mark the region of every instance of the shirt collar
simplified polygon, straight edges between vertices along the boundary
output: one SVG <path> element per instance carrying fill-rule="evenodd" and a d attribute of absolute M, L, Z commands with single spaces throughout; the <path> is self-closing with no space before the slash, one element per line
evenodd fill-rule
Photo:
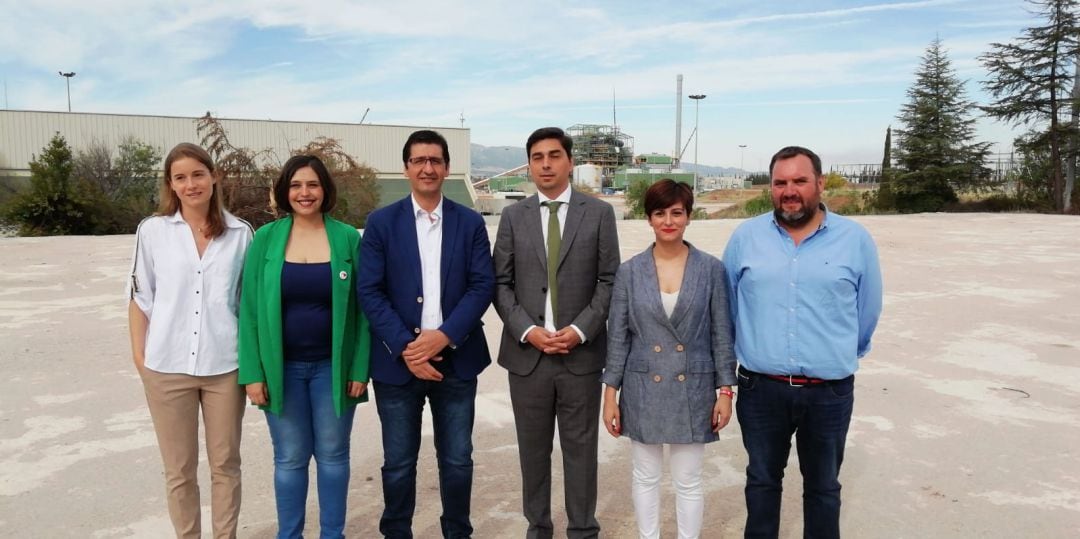
<path fill-rule="evenodd" d="M 561 202 L 565 204 L 569 204 L 571 198 L 572 188 L 568 185 L 560 195 L 553 199 L 551 199 L 546 196 L 541 192 L 538 191 L 537 193 L 540 203 L 551 201 Z"/>
<path fill-rule="evenodd" d="M 227 211 L 223 211 L 224 223 L 227 228 L 244 228 L 248 226 L 245 222 L 236 217 Z M 178 209 L 175 213 L 169 216 L 165 216 L 165 220 L 170 223 L 176 224 L 179 223 L 186 223 L 182 217 L 181 211 Z"/>
<path fill-rule="evenodd" d="M 426 214 L 429 213 L 419 205 L 414 195 L 410 194 L 410 198 L 412 205 L 414 217 L 419 217 L 422 213 Z M 430 214 L 441 220 L 443 207 L 443 197 L 440 196 L 439 202 L 435 208 Z"/>

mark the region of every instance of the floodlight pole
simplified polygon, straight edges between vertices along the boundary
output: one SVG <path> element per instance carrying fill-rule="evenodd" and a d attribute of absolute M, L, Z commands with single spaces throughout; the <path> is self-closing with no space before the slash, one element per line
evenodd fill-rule
<path fill-rule="evenodd" d="M 66 80 L 68 110 L 69 114 L 71 111 L 70 88 L 70 80 L 77 74 L 74 72 L 66 72 L 60 71 L 59 75 L 64 77 Z"/>
<path fill-rule="evenodd" d="M 700 101 L 707 97 L 705 94 L 695 94 L 687 96 L 695 102 L 695 127 L 694 131 L 695 145 L 695 151 L 694 158 L 695 164 L 694 189 L 694 193 L 698 193 L 697 179 L 701 169 L 701 166 L 698 157 L 698 150 L 700 134 L 699 129 L 699 105 Z"/>

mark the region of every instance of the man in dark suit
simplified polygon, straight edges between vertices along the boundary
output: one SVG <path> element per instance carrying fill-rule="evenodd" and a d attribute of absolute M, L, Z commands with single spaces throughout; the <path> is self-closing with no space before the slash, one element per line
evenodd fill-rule
<path fill-rule="evenodd" d="M 495 244 L 496 308 L 505 325 L 497 362 L 507 369 L 522 471 L 524 514 L 529 523 L 528 538 L 549 538 L 554 534 L 550 508 L 551 486 L 551 455 L 556 421 L 563 455 L 568 538 L 597 537 L 600 527 L 595 517 L 597 490 L 597 440 L 601 392 L 600 375 L 606 359 L 606 322 L 614 278 L 621 260 L 613 209 L 609 204 L 570 189 L 570 176 L 573 168 L 572 141 L 560 128 L 543 128 L 534 132 L 526 142 L 530 173 L 539 193 L 507 208 L 502 214 Z"/>
<path fill-rule="evenodd" d="M 492 300 L 494 283 L 489 240 L 483 219 L 475 212 L 442 196 L 441 187 L 449 172 L 449 154 L 446 140 L 433 130 L 414 131 L 403 146 L 404 171 L 410 181 L 411 195 L 369 215 L 363 235 L 357 289 L 360 303 L 372 327 L 371 372 L 378 414 L 381 422 L 384 457 L 382 476 L 385 507 L 379 527 L 385 537 L 410 538 L 416 493 L 416 467 L 421 435 L 421 422 L 425 400 L 431 404 L 443 513 L 440 520 L 444 538 L 471 537 L 470 506 L 473 470 L 471 437 L 474 423 L 477 376 L 491 361 L 480 319 Z"/>

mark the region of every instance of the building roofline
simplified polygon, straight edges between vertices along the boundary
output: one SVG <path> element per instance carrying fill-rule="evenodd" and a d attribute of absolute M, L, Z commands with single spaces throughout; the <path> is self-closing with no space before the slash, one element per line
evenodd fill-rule
<path fill-rule="evenodd" d="M 334 125 L 355 127 L 362 126 L 409 128 L 414 129 L 424 127 L 441 130 L 468 131 L 472 128 L 433 126 L 425 126 L 390 124 L 334 122 L 329 122 L 294 120 L 259 119 L 214 117 L 218 120 L 254 122 L 303 124 Z M 157 118 L 192 120 L 198 120 L 203 116 L 186 116 L 116 113 L 83 112 L 7 109 L 0 108 L 0 112 L 33 113 L 72 115 L 99 116 Z"/>

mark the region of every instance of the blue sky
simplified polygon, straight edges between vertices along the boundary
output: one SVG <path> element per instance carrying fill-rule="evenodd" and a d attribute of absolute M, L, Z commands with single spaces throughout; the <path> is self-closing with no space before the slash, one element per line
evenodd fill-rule
<path fill-rule="evenodd" d="M 196 116 L 209 110 L 223 117 L 356 123 L 369 107 L 368 123 L 457 127 L 462 114 L 476 144 L 522 146 L 530 131 L 541 126 L 611 122 L 613 91 L 619 127 L 635 138 L 636 152 L 674 152 L 676 74 L 684 75 L 683 144 L 694 128 L 694 105 L 685 95 L 701 92 L 699 157 L 702 164 L 760 169 L 778 147 L 795 143 L 815 149 L 830 164 L 880 162 L 885 129 L 893 123 L 926 46 L 939 35 L 974 101 L 986 101 L 977 82 L 986 76 L 977 59 L 992 43 L 1011 40 L 1033 21 L 1021 0 L 822 1 L 718 0 L 576 2 L 567 0 L 382 1 L 204 0 L 169 2 L 138 0 L 53 0 L 28 2 L 0 1 L 0 80 L 6 82 L 9 109 L 66 110 L 65 85 L 57 71 L 77 71 L 70 92 L 75 111 Z M 990 120 L 981 120 L 980 135 L 1007 153 L 1017 130 Z M 694 161 L 693 143 L 682 158 Z"/>

